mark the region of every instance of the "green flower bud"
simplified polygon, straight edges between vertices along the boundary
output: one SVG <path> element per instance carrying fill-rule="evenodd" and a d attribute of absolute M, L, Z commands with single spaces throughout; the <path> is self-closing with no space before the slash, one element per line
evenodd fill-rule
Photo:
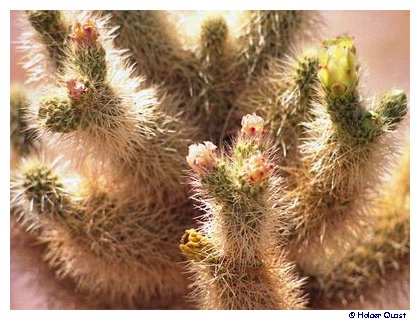
<path fill-rule="evenodd" d="M 356 52 L 352 38 L 345 36 L 330 40 L 324 41 L 323 45 L 325 49 L 321 55 L 320 60 L 320 69 L 318 73 L 318 76 L 325 90 L 337 96 L 348 94 L 354 90 L 358 81 L 358 65 L 355 54 Z"/>

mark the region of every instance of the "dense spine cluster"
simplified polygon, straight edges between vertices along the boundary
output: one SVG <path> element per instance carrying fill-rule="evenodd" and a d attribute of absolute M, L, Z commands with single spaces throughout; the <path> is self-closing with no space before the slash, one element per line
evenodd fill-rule
<path fill-rule="evenodd" d="M 171 115 L 170 108 L 176 109 L 176 99 L 170 96 L 158 98 L 153 88 L 144 88 L 140 79 L 132 76 L 132 68 L 127 63 L 121 51 L 114 49 L 112 42 L 112 29 L 107 28 L 105 19 L 83 14 L 75 17 L 70 34 L 66 40 L 67 48 L 64 68 L 57 77 L 56 83 L 43 90 L 28 117 L 42 140 L 57 147 L 52 154 L 63 153 L 72 160 L 69 169 L 84 177 L 76 195 L 67 190 L 69 185 L 59 183 L 59 189 L 67 196 L 61 197 L 56 189 L 46 190 L 43 171 L 56 182 L 62 179 L 47 161 L 32 159 L 34 168 L 21 167 L 13 180 L 12 193 L 14 210 L 34 229 L 40 230 L 40 238 L 48 244 L 45 257 L 60 276 L 74 279 L 78 288 L 101 298 L 108 302 L 134 307 L 138 298 L 144 304 L 156 297 L 182 294 L 185 280 L 179 265 L 180 256 L 177 251 L 176 240 L 190 211 L 181 182 L 184 165 L 182 154 L 188 145 L 188 128 L 182 127 L 175 110 Z M 27 186 L 36 185 L 35 194 Z"/>
<path fill-rule="evenodd" d="M 298 309 L 303 307 L 303 301 L 299 287 L 300 283 L 296 280 L 291 272 L 291 267 L 273 249 L 275 242 L 273 229 L 275 225 L 275 212 L 272 207 L 278 196 L 279 180 L 273 173 L 274 167 L 263 131 L 263 119 L 255 115 L 249 115 L 243 118 L 241 132 L 232 145 L 232 150 L 227 154 L 217 155 L 213 144 L 209 142 L 191 146 L 187 160 L 195 173 L 193 183 L 196 198 L 202 202 L 200 206 L 206 210 L 206 216 L 202 229 L 203 234 L 193 230 L 187 230 L 181 240 L 180 250 L 192 261 L 191 270 L 196 280 L 195 298 L 204 309 Z"/>
<path fill-rule="evenodd" d="M 69 19 L 65 12 L 54 10 L 34 10 L 26 12 L 28 22 L 32 28 L 28 28 L 22 37 L 22 48 L 25 52 L 26 62 L 24 66 L 29 72 L 29 81 L 37 84 L 46 82 L 55 78 L 63 69 L 65 65 L 67 39 L 70 33 L 71 27 Z"/>
<path fill-rule="evenodd" d="M 408 143 L 400 164 L 389 170 L 397 160 L 399 144 L 395 134 L 408 111 L 408 96 L 399 89 L 389 90 L 372 103 L 361 94 L 356 48 L 352 37 L 342 36 L 304 47 L 297 42 L 310 38 L 319 20 L 316 13 L 305 11 L 245 11 L 230 15 L 222 12 L 198 13 L 200 24 L 192 36 L 184 35 L 178 18 L 182 16 L 188 21 L 195 13 L 150 11 L 64 12 L 66 11 L 25 11 L 25 32 L 21 37 L 31 90 L 16 86 L 11 88 L 11 211 L 16 219 L 42 246 L 45 260 L 59 278 L 71 282 L 75 290 L 95 300 L 95 304 L 111 308 L 293 309 L 345 307 L 366 299 L 365 288 L 385 285 L 398 271 L 409 272 L 409 147 Z M 184 270 L 186 259 L 190 278 Z"/>
<path fill-rule="evenodd" d="M 405 94 L 400 91 L 394 90 L 387 94 L 374 109 L 367 107 L 358 90 L 358 68 L 353 40 L 347 36 L 324 42 L 324 52 L 321 57 L 321 66 L 318 74 L 320 81 L 320 97 L 311 110 L 312 120 L 303 123 L 306 136 L 299 147 L 302 155 L 298 169 L 292 171 L 292 181 L 293 185 L 287 193 L 281 207 L 288 212 L 289 219 L 295 219 L 295 229 L 290 244 L 294 258 L 300 267 L 310 274 L 324 273 L 330 264 L 340 259 L 340 252 L 344 252 L 351 246 L 353 237 L 358 235 L 361 227 L 367 222 L 366 215 L 367 205 L 377 189 L 379 178 L 392 154 L 392 145 L 387 134 L 395 128 L 407 111 L 407 99 Z"/>
<path fill-rule="evenodd" d="M 10 132 L 11 154 L 11 164 L 15 165 L 20 156 L 26 156 L 33 152 L 37 149 L 37 142 L 36 131 L 29 126 L 29 121 L 28 117 L 29 111 L 30 99 L 24 87 L 16 84 L 11 86 L 10 95 Z"/>
<path fill-rule="evenodd" d="M 310 283 L 323 296 L 325 301 L 334 301 L 345 304 L 355 300 L 367 299 L 365 292 L 369 287 L 378 283 L 385 287 L 390 278 L 397 273 L 402 274 L 409 271 L 410 229 L 409 219 L 410 215 L 409 205 L 410 201 L 410 155 L 409 146 L 406 146 L 401 159 L 392 170 L 393 178 L 385 184 L 385 188 L 381 191 L 379 196 L 374 202 L 371 218 L 371 224 L 363 230 L 363 236 L 351 251 L 347 252 L 345 256 L 325 274 L 311 279 L 317 283 Z M 315 302 L 319 307 L 323 303 Z"/>

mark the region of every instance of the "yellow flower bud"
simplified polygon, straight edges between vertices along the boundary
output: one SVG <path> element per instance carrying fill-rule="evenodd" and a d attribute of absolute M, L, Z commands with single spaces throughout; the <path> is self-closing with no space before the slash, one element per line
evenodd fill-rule
<path fill-rule="evenodd" d="M 210 244 L 209 240 L 194 229 L 187 229 L 181 239 L 179 248 L 184 255 L 190 260 L 197 261 L 201 261 L 207 258 L 209 253 L 208 251 Z"/>
<path fill-rule="evenodd" d="M 341 95 L 346 94 L 355 89 L 358 79 L 358 65 L 355 54 L 356 52 L 352 38 L 345 36 L 331 40 L 325 41 L 324 46 L 325 49 L 320 58 L 320 69 L 318 73 L 319 79 L 326 90 L 336 95 Z"/>

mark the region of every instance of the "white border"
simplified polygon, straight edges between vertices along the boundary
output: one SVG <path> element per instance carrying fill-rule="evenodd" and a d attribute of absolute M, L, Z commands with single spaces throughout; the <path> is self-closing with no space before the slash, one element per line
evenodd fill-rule
<path fill-rule="evenodd" d="M 224 1 L 220 0 L 203 1 L 195 0 L 186 1 L 176 0 L 147 1 L 121 0 L 109 2 L 101 1 L 96 2 L 75 0 L 60 2 L 52 0 L 22 1 L 1 1 L 1 14 L 0 18 L 2 38 L 6 40 L 1 52 L 0 62 L 2 66 L 1 70 L 10 70 L 10 56 L 9 52 L 10 36 L 10 15 L 9 10 L 38 9 L 157 9 L 175 10 L 188 9 L 194 10 L 277 9 L 357 10 L 411 10 L 411 43 L 410 56 L 414 58 L 410 60 L 411 87 L 418 90 L 410 90 L 411 120 L 412 125 L 410 134 L 411 146 L 411 188 L 412 192 L 411 201 L 411 286 L 411 311 L 407 311 L 407 319 L 415 319 L 414 315 L 419 316 L 419 310 L 416 301 L 420 301 L 418 289 L 419 279 L 417 272 L 419 268 L 419 238 L 418 234 L 420 209 L 419 204 L 419 198 L 416 194 L 420 187 L 419 165 L 420 161 L 419 155 L 420 127 L 415 124 L 420 117 L 419 82 L 419 45 L 420 15 L 418 1 L 414 0 L 387 0 L 383 1 L 373 0 L 330 1 L 322 0 L 316 0 L 275 2 L 259 0 Z M 1 228 L 0 233 L 1 238 L 0 245 L 1 258 L 0 269 L 0 295 L 1 319 L 40 319 L 44 320 L 53 319 L 72 319 L 76 316 L 80 319 L 137 319 L 160 316 L 178 319 L 186 319 L 192 317 L 212 320 L 216 317 L 232 315 L 247 319 L 263 318 L 268 319 L 348 319 L 349 311 L 272 311 L 268 312 L 258 311 L 253 312 L 225 311 L 215 313 L 215 311 L 10 311 L 10 248 L 9 225 L 9 191 L 9 137 L 7 133 L 9 126 L 9 95 L 10 75 L 3 71 L 0 76 L 1 100 L 0 116 L 1 126 L 0 144 L 2 148 L 0 181 L 1 187 L 0 197 L 1 217 L 5 222 L 0 224 Z"/>

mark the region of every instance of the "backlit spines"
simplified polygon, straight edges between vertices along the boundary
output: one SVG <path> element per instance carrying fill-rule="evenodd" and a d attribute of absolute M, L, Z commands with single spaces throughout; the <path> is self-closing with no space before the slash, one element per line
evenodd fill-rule
<path fill-rule="evenodd" d="M 314 20 L 314 12 L 286 10 L 284 11 L 266 10 L 259 11 L 248 11 L 244 19 L 244 33 L 241 38 L 241 62 L 244 64 L 248 81 L 253 77 L 258 77 L 267 66 L 271 58 L 281 58 L 290 53 L 292 44 L 300 37 L 304 36 L 304 27 L 310 25 Z"/>
<path fill-rule="evenodd" d="M 68 62 L 61 83 L 61 88 L 47 89 L 39 101 L 37 120 L 42 130 L 53 135 L 67 144 L 67 151 L 81 160 L 93 158 L 101 160 L 92 162 L 105 167 L 109 174 L 117 178 L 119 174 L 125 181 L 128 174 L 132 179 L 127 183 L 132 188 L 143 188 L 144 198 L 149 196 L 158 197 L 158 190 L 162 190 L 162 181 L 167 186 L 172 185 L 164 197 L 180 195 L 179 183 L 182 173 L 183 161 L 179 154 L 186 149 L 188 128 L 183 128 L 176 111 L 177 100 L 169 95 L 157 97 L 155 89 L 144 89 L 142 80 L 131 75 L 132 69 L 126 65 L 125 59 L 112 45 L 112 35 L 107 33 L 106 21 L 93 16 L 89 17 L 82 16 L 82 20 L 75 20 L 73 27 Z M 162 160 L 167 162 L 168 166 L 162 165 Z"/>
<path fill-rule="evenodd" d="M 131 50 L 133 60 L 137 63 L 138 69 L 146 78 L 148 84 L 160 85 L 164 84 L 166 89 L 172 93 L 180 91 L 183 95 L 188 95 L 189 81 L 195 72 L 195 64 L 191 58 L 191 54 L 184 50 L 177 36 L 177 31 L 170 21 L 167 13 L 162 11 L 145 11 L 120 10 L 111 12 L 111 21 L 115 26 L 119 26 L 119 36 L 114 40 L 119 47 Z"/>
<path fill-rule="evenodd" d="M 300 146 L 302 156 L 300 169 L 292 170 L 292 178 L 295 183 L 286 195 L 287 201 L 285 210 L 290 212 L 290 216 L 296 216 L 297 230 L 292 240 L 293 246 L 296 250 L 294 256 L 300 266 L 309 273 L 322 273 L 328 270 L 329 260 L 333 264 L 355 240 L 360 229 L 366 222 L 366 206 L 378 186 L 378 176 L 387 168 L 385 159 L 390 159 L 392 152 L 392 136 L 384 134 L 390 131 L 384 116 L 376 116 L 379 111 L 367 107 L 365 101 L 361 98 L 357 88 L 358 78 L 358 70 L 353 42 L 346 36 L 327 42 L 324 54 L 331 58 L 326 65 L 321 65 L 319 75 L 322 88 L 321 99 L 314 104 L 311 111 L 311 118 L 304 125 L 306 138 Z M 398 109 L 406 99 L 399 99 Z"/>
<path fill-rule="evenodd" d="M 409 208 L 410 196 L 410 157 L 409 146 L 406 146 L 402 158 L 392 170 L 393 174 L 391 180 L 387 182 L 383 191 L 370 209 L 369 214 L 372 223 L 365 228 L 364 232 L 367 236 L 360 239 L 356 245 L 350 249 L 342 259 L 338 260 L 336 265 L 327 273 L 315 278 L 313 284 L 322 295 L 326 303 L 333 302 L 344 305 L 359 300 L 364 296 L 364 292 L 369 286 L 373 286 L 380 282 L 381 286 L 386 286 L 395 273 L 402 273 L 409 268 L 410 232 L 410 212 Z"/>
<path fill-rule="evenodd" d="M 303 127 L 299 124 L 308 120 L 311 114 L 311 104 L 316 100 L 316 89 L 319 83 L 317 76 L 319 61 L 318 49 L 309 47 L 298 54 L 296 56 L 285 61 L 281 60 L 272 60 L 266 72 L 260 77 L 250 84 L 250 88 L 239 97 L 238 102 L 241 110 L 247 110 L 255 112 L 263 116 L 266 120 L 267 129 L 273 136 L 278 149 L 282 165 L 286 167 L 298 158 L 298 146 L 303 136 Z"/>
<path fill-rule="evenodd" d="M 56 271 L 58 278 L 70 278 L 83 293 L 107 303 L 131 307 L 136 304 L 135 300 L 140 299 L 145 303 L 155 296 L 168 297 L 182 293 L 185 288 L 185 280 L 180 269 L 176 243 L 177 234 L 186 227 L 179 222 L 174 224 L 174 208 L 160 208 L 156 206 L 152 215 L 150 206 L 128 202 L 107 191 L 113 188 L 102 181 L 90 181 L 79 175 L 71 174 L 69 168 L 64 167 L 59 159 L 52 163 L 35 159 L 25 161 L 17 170 L 12 181 L 12 207 L 22 224 L 29 230 L 36 230 L 36 237 L 46 245 L 44 256 L 46 260 Z"/>
<path fill-rule="evenodd" d="M 70 26 L 67 15 L 62 11 L 54 10 L 28 10 L 25 14 L 25 19 L 28 23 L 27 29 L 21 39 L 21 46 L 25 55 L 25 67 L 28 71 L 30 81 L 37 83 L 42 83 L 47 79 L 54 79 L 64 70 L 68 39 L 70 32 Z"/>
<path fill-rule="evenodd" d="M 222 16 L 213 15 L 206 18 L 201 25 L 201 32 L 198 37 L 198 45 L 195 53 L 197 57 L 197 74 L 191 80 L 191 85 L 190 89 L 192 102 L 190 107 L 197 117 L 197 123 L 206 123 L 207 131 L 207 136 L 213 139 L 223 139 L 224 135 L 232 128 L 232 123 L 235 119 L 231 114 L 233 110 L 232 102 L 234 95 L 234 81 L 231 68 L 234 61 L 232 37 L 225 20 Z"/>
<path fill-rule="evenodd" d="M 24 156 L 32 155 L 23 167 L 12 168 L 12 211 L 45 251 L 44 258 L 60 278 L 67 279 L 68 288 L 82 291 L 85 298 L 111 308 L 291 309 L 335 304 L 350 306 L 358 300 L 375 298 L 365 287 L 379 294 L 380 283 L 387 283 L 397 267 L 406 274 L 409 246 L 409 226 L 406 181 L 394 175 L 389 187 L 382 181 L 389 166 L 397 157 L 394 133 L 406 117 L 408 96 L 399 89 L 389 90 L 376 100 L 365 99 L 360 88 L 359 67 L 354 41 L 349 35 L 327 40 L 318 49 L 298 42 L 319 30 L 314 12 L 292 11 L 207 12 L 112 11 L 107 13 L 51 11 L 29 12 L 32 25 L 22 46 L 27 50 L 26 65 L 36 86 L 47 84 L 32 94 L 36 99 L 16 99 L 25 109 L 26 127 L 35 131 L 36 143 Z M 189 295 L 195 299 L 184 304 L 186 283 L 181 261 L 187 259 L 193 282 Z M 34 160 L 33 151 L 53 157 L 59 153 L 70 166 Z M 189 166 L 197 209 L 187 199 L 186 171 Z M 14 126 L 11 138 L 20 137 Z M 205 142 L 191 145 L 191 140 Z M 395 169 L 403 176 L 405 169 Z"/>
<path fill-rule="evenodd" d="M 35 130 L 30 127 L 28 118 L 30 103 L 30 98 L 26 89 L 19 85 L 12 85 L 10 92 L 10 132 L 11 152 L 15 153 L 16 161 L 21 156 L 26 156 L 37 149 L 37 135 Z M 13 163 L 14 166 L 17 163 Z"/>
<path fill-rule="evenodd" d="M 181 240 L 181 250 L 191 261 L 191 271 L 196 280 L 193 295 L 199 305 L 207 309 L 302 309 L 304 301 L 299 288 L 300 282 L 294 277 L 290 267 L 283 259 L 276 257 L 270 247 L 274 244 L 273 232 L 275 213 L 271 203 L 275 200 L 279 192 L 274 175 L 274 166 L 270 156 L 267 139 L 260 124 L 264 120 L 254 115 L 249 115 L 242 120 L 242 131 L 233 145 L 231 154 L 218 155 L 213 147 L 206 152 L 204 144 L 200 155 L 211 153 L 211 166 L 207 166 L 205 171 L 190 162 L 195 173 L 195 199 L 199 200 L 206 213 L 203 229 L 206 235 L 198 234 L 192 238 L 193 234 L 187 230 L 188 240 L 202 239 L 195 244 Z M 203 158 L 194 152 L 195 158 Z"/>

